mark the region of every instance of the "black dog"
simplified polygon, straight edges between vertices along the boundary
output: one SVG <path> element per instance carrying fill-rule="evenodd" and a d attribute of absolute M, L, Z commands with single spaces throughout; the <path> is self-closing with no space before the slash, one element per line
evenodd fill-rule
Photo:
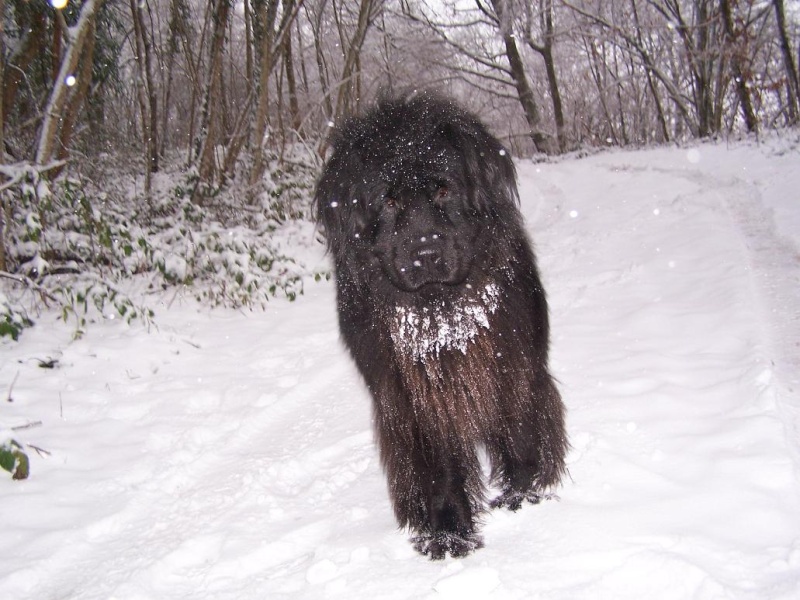
<path fill-rule="evenodd" d="M 482 545 L 475 521 L 484 506 L 484 486 L 477 448 L 484 446 L 492 462 L 492 478 L 503 490 L 489 505 L 517 510 L 524 501 L 539 502 L 547 489 L 558 484 L 565 471 L 567 444 L 562 400 L 548 371 L 548 308 L 532 250 L 519 214 L 515 169 L 508 153 L 477 119 L 448 101 L 425 94 L 383 102 L 363 118 L 353 118 L 333 133 L 331 156 L 318 183 L 315 199 L 318 220 L 324 227 L 335 266 L 340 331 L 373 396 L 376 432 L 396 516 L 401 526 L 412 529 L 414 548 L 434 559 L 465 555 Z"/>

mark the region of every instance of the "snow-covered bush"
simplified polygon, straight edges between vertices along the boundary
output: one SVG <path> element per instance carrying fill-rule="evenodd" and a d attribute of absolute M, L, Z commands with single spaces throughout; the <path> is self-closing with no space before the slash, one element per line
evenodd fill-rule
<path fill-rule="evenodd" d="M 5 337 L 9 337 L 16 341 L 24 328 L 29 327 L 34 324 L 22 309 L 9 301 L 0 290 L 0 338 Z"/>
<path fill-rule="evenodd" d="M 65 319 L 75 318 L 79 328 L 100 314 L 107 318 L 148 319 L 153 315 L 145 299 L 159 292 L 174 290 L 215 306 L 264 306 L 272 297 L 283 296 L 293 301 L 302 291 L 306 269 L 274 241 L 283 227 L 309 219 L 314 167 L 299 160 L 279 164 L 275 156 L 262 192 L 254 195 L 235 183 L 193 197 L 195 174 L 175 165 L 153 175 L 151 194 L 144 197 L 141 174 L 110 172 L 95 165 L 89 172 L 104 172 L 102 177 L 73 173 L 50 182 L 29 166 L 24 166 L 18 183 L 2 192 L 7 220 L 4 234 L 6 265 L 5 285 L 25 286 L 27 292 L 12 302 L 0 296 L 0 333 L 15 338 L 28 323 L 20 306 L 26 303 L 59 303 Z"/>

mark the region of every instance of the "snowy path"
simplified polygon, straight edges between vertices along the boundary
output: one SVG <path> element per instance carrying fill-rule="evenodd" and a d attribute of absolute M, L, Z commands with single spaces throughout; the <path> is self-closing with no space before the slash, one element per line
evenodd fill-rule
<path fill-rule="evenodd" d="M 604 154 L 582 160 L 520 167 L 523 208 L 533 234 L 550 297 L 553 326 L 553 365 L 569 410 L 571 480 L 560 491 L 561 501 L 485 516 L 485 548 L 467 559 L 431 563 L 417 556 L 395 526 L 372 440 L 368 396 L 337 339 L 332 283 L 307 283 L 305 296 L 295 303 L 273 302 L 268 312 L 200 311 L 187 304 L 157 311 L 158 330 L 149 333 L 111 321 L 90 329 L 85 338 L 70 343 L 70 331 L 46 316 L 15 345 L 0 344 L 0 388 L 4 399 L 14 377 L 13 402 L 0 405 L 0 425 L 7 427 L 41 419 L 44 425 L 15 435 L 52 452 L 50 459 L 33 458 L 31 479 L 19 483 L 0 476 L 0 598 L 18 599 L 481 598 L 704 598 L 787 599 L 800 597 L 800 233 L 800 153 L 775 147 L 713 147 Z M 58 369 L 41 370 L 36 359 L 58 358 Z"/>

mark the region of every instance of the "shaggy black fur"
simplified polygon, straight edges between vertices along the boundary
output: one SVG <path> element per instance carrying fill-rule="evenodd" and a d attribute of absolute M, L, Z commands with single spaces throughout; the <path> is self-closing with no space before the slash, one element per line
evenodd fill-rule
<path fill-rule="evenodd" d="M 316 214 L 326 233 L 328 246 L 334 260 L 341 334 L 373 396 L 376 433 L 396 516 L 401 526 L 411 528 L 414 548 L 434 559 L 464 555 L 483 545 L 475 524 L 485 505 L 484 486 L 477 450 L 483 446 L 491 459 L 493 479 L 503 491 L 489 506 L 517 510 L 524 501 L 538 502 L 563 477 L 567 447 L 563 403 L 548 370 L 548 308 L 533 254 L 519 215 L 515 168 L 507 151 L 476 118 L 446 100 L 425 94 L 381 102 L 364 117 L 351 119 L 333 133 L 331 153 L 315 192 Z"/>

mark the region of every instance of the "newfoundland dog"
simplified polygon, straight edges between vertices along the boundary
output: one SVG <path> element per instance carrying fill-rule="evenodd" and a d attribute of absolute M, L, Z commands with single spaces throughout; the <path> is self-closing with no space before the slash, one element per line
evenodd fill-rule
<path fill-rule="evenodd" d="M 562 401 L 548 369 L 548 312 L 545 294 L 519 211 L 515 169 L 508 152 L 476 118 L 446 99 L 421 94 L 382 101 L 367 115 L 347 121 L 332 134 L 332 153 L 316 186 L 315 209 L 334 262 L 340 330 L 344 340 L 371 393 L 378 444 L 395 514 L 400 526 L 411 529 L 413 547 L 434 559 L 463 556 L 483 545 L 475 525 L 485 505 L 485 485 L 479 456 L 482 447 L 491 462 L 491 480 L 501 491 L 488 505 L 516 511 L 525 501 L 538 503 L 565 473 L 565 455 L 568 448 Z"/>

